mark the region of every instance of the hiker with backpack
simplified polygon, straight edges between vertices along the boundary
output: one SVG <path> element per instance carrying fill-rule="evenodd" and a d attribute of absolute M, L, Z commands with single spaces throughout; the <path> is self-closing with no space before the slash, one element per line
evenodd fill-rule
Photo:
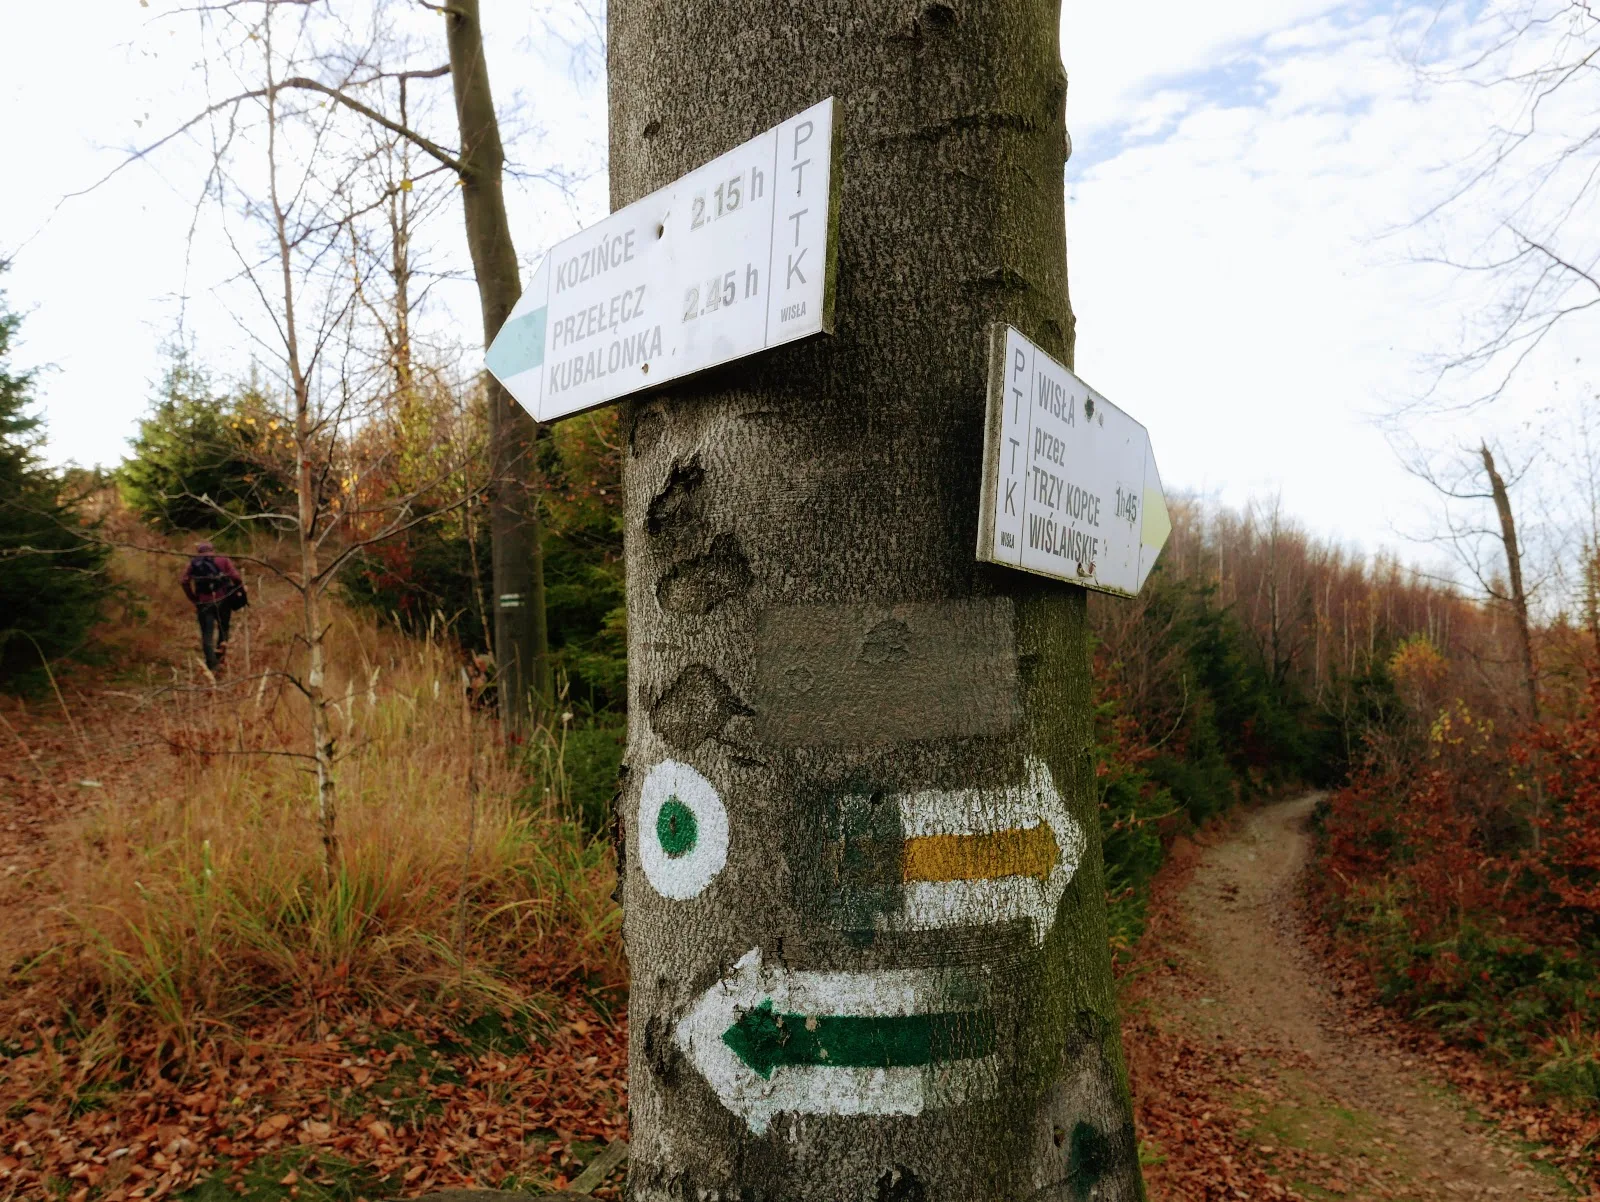
<path fill-rule="evenodd" d="M 180 582 L 186 596 L 196 608 L 206 666 L 214 674 L 225 662 L 232 612 L 248 604 L 243 579 L 230 558 L 216 553 L 212 543 L 203 541 L 197 544 L 195 554 L 189 561 Z"/>

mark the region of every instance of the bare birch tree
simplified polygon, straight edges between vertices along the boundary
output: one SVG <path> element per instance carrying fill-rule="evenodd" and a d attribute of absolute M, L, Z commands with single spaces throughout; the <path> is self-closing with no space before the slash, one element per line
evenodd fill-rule
<path fill-rule="evenodd" d="M 329 880 L 338 868 L 337 742 L 325 677 L 326 591 L 353 556 L 438 512 L 421 504 L 423 494 L 460 472 L 459 455 L 445 454 L 434 479 L 399 495 L 368 487 L 387 467 L 383 455 L 360 460 L 349 453 L 353 435 L 375 417 L 388 393 L 387 358 L 378 367 L 356 347 L 360 257 L 351 253 L 361 221 L 388 206 L 399 186 L 372 171 L 369 150 L 352 131 L 346 110 L 280 85 L 310 44 L 305 6 L 262 0 L 207 9 L 200 14 L 217 69 L 227 66 L 249 87 L 237 100 L 209 107 L 213 151 L 207 189 L 239 266 L 234 281 L 254 303 L 237 315 L 265 355 L 288 423 L 295 462 L 295 511 L 254 515 L 251 520 L 291 532 L 295 565 L 289 570 L 258 560 L 299 593 L 301 662 L 281 674 L 306 700 L 309 750 L 303 753 L 314 776 L 317 820 Z"/>
<path fill-rule="evenodd" d="M 1423 262 L 1448 266 L 1487 290 L 1488 303 L 1474 299 L 1459 346 L 1437 357 L 1429 386 L 1401 415 L 1450 409 L 1474 409 L 1497 398 L 1564 329 L 1581 338 L 1600 307 L 1600 236 L 1589 217 L 1600 197 L 1600 12 L 1587 0 L 1493 0 L 1469 16 L 1441 0 L 1434 19 L 1408 48 L 1423 82 L 1436 88 L 1453 88 L 1486 104 L 1490 113 L 1475 150 L 1456 166 L 1454 181 L 1411 228 L 1430 240 Z"/>

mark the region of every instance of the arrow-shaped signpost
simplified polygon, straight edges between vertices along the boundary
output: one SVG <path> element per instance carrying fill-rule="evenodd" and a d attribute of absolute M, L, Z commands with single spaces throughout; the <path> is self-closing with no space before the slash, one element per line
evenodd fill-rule
<path fill-rule="evenodd" d="M 678 1024 L 675 1037 L 726 1106 L 743 1117 L 754 1134 L 764 1133 L 774 1115 L 783 1112 L 822 1115 L 917 1115 L 928 1109 L 992 1095 L 997 1086 L 995 1019 L 984 987 L 950 971 L 891 969 L 856 973 L 800 971 L 764 967 L 759 949 L 752 949 L 727 978 L 713 985 Z"/>
<path fill-rule="evenodd" d="M 829 97 L 551 248 L 486 355 L 486 366 L 528 412 L 547 422 L 832 328 L 834 106 Z"/>
<path fill-rule="evenodd" d="M 982 500 L 979 517 L 978 558 L 1122 596 L 1138 595 L 1171 532 L 1171 520 L 1147 430 L 1014 328 L 999 325 L 992 330 Z"/>

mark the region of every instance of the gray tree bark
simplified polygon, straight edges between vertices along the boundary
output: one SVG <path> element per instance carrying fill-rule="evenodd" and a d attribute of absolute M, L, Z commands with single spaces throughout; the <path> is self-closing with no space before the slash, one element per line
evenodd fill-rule
<path fill-rule="evenodd" d="M 628 777 L 620 798 L 626 945 L 631 963 L 631 1198 L 805 1202 L 1143 1198 L 1110 969 L 1092 759 L 1084 592 L 975 561 L 989 322 L 1009 321 L 1070 364 L 1074 329 L 1067 295 L 1062 168 L 1069 151 L 1057 0 L 968 0 L 958 3 L 611 0 L 609 26 L 612 205 L 621 207 L 828 95 L 836 96 L 838 255 L 835 334 L 744 361 L 628 405 L 625 478 L 630 682 Z M 944 927 L 908 919 L 911 881 L 962 875 L 905 825 L 917 798 L 937 794 L 992 818 L 1007 797 L 1048 792 L 1053 782 L 1079 830 L 1078 864 L 1055 911 L 1038 926 L 1002 906 Z M 739 981 L 754 988 L 721 1044 L 689 1030 L 696 1014 Z M 703 1064 L 732 1051 L 771 1075 L 718 1086 Z M 663 893 L 650 872 L 678 855 L 695 868 Z M 725 864 L 709 853 L 717 806 L 726 810 Z M 681 792 L 698 818 L 683 836 Z M 922 1077 L 890 1099 L 911 1064 Z"/>
<path fill-rule="evenodd" d="M 535 473 L 534 450 L 540 432 L 535 422 L 487 371 L 484 376 L 489 424 L 491 493 L 490 516 L 494 585 L 494 644 L 501 715 L 510 730 L 524 730 L 534 710 L 549 706 L 550 690 L 540 500 L 530 482 Z M 478 0 L 452 0 L 446 10 L 448 50 L 460 136 L 461 181 L 467 241 L 479 287 L 485 347 L 491 344 L 521 294 L 518 266 L 505 209 L 502 186 L 504 155 L 485 60 Z"/>

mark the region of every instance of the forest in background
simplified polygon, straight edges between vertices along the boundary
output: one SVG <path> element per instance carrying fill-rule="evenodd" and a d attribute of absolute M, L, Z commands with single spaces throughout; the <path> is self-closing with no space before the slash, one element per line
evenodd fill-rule
<path fill-rule="evenodd" d="M 323 103 L 319 92 L 243 110 L 253 130 L 216 159 L 202 205 L 238 242 L 267 349 L 259 363 L 212 364 L 180 334 L 124 464 L 107 472 L 58 471 L 43 463 L 29 375 L 8 353 L 19 318 L 0 307 L 0 670 L 16 762 L 5 783 L 51 821 L 39 861 L 1 879 L 3 981 L 0 1070 L 0 1171 L 77 1195 L 339 1183 L 340 1196 L 458 1184 L 561 1186 L 619 1128 L 626 1101 L 624 988 L 609 824 L 627 717 L 618 416 L 608 410 L 539 431 L 522 472 L 539 526 L 554 695 L 528 731 L 508 736 L 484 701 L 495 655 L 490 542 L 495 438 L 474 355 L 428 320 L 424 232 L 472 175 Z M 1139 599 L 1093 598 L 1097 775 L 1113 947 L 1123 953 L 1139 938 L 1149 886 L 1175 838 L 1288 788 L 1326 788 L 1313 901 L 1391 1004 L 1571 1099 L 1600 1097 L 1595 1021 L 1600 943 L 1600 729 L 1592 542 L 1566 553 L 1566 592 L 1530 604 L 1514 541 L 1495 530 L 1493 481 L 1470 479 L 1483 512 L 1470 588 L 1445 583 L 1400 560 L 1360 556 L 1301 527 L 1270 499 L 1234 512 L 1202 498 L 1175 499 L 1173 536 Z M 407 61 L 392 41 L 283 50 L 229 26 L 218 50 L 244 86 L 304 70 L 403 118 L 416 97 L 385 66 Z M 220 681 L 195 662 L 192 620 L 174 582 L 190 547 L 203 536 L 237 559 L 255 598 Z M 1505 505 L 1532 511 L 1513 475 Z"/>
<path fill-rule="evenodd" d="M 1300 784 L 1335 785 L 1363 758 L 1368 735 L 1396 721 L 1404 706 L 1389 664 L 1408 639 L 1442 647 L 1479 645 L 1478 606 L 1394 559 L 1372 562 L 1311 535 L 1271 503 L 1233 512 L 1195 499 L 1173 502 L 1174 533 L 1145 592 L 1135 600 L 1094 596 L 1091 603 L 1106 799 L 1116 853 L 1107 853 L 1118 876 L 1143 881 L 1158 861 L 1156 832 L 1198 825 L 1234 804 Z M 552 659 L 557 669 L 575 810 L 592 831 L 604 828 L 626 720 L 626 636 L 622 573 L 621 434 L 614 409 L 558 423 L 541 448 L 539 487 L 546 513 L 544 543 Z M 447 630 L 465 655 L 493 655 L 484 609 L 490 590 L 483 498 L 422 487 L 434 466 L 414 445 L 469 462 L 482 448 L 470 398 L 440 384 L 369 423 L 339 453 L 338 476 L 362 484 L 339 499 L 340 519 L 359 537 L 362 513 L 382 510 L 394 497 L 413 498 L 420 520 L 354 556 L 339 583 L 343 600 L 411 634 Z M 151 528 L 250 548 L 263 536 L 248 525 L 266 499 L 287 490 L 293 461 L 266 453 L 276 428 L 253 389 L 215 390 L 184 356 L 177 357 L 115 480 L 122 503 Z M 459 450 L 438 450 L 456 437 L 468 444 Z"/>
<path fill-rule="evenodd" d="M 467 1049 L 461 1032 L 497 1014 L 510 1014 L 531 1073 L 555 1012 L 580 1025 L 620 1019 L 622 970 L 611 890 L 610 817 L 627 716 L 618 414 L 607 410 L 560 423 L 541 444 L 538 470 L 557 708 L 522 742 L 499 733 L 481 683 L 492 658 L 482 428 L 474 382 L 441 368 L 374 392 L 355 421 L 323 435 L 317 501 L 334 528 L 323 555 L 352 551 L 333 585 L 327 649 L 338 751 L 340 857 L 329 894 L 313 799 L 279 763 L 217 762 L 214 743 L 273 758 L 303 747 L 310 729 L 294 690 L 250 670 L 202 704 L 208 688 L 175 578 L 188 547 L 203 536 L 237 557 L 258 600 L 257 666 L 270 649 L 289 680 L 307 655 L 282 578 L 295 566 L 295 532 L 278 515 L 294 501 L 296 460 L 286 402 L 247 373 L 224 383 L 176 352 L 121 467 L 107 474 L 51 473 L 29 448 L 35 432 L 15 418 L 6 443 L 20 469 L 4 513 L 14 549 L 43 511 L 73 557 L 5 559 L 3 585 L 39 597 L 66 578 L 84 599 L 69 629 L 59 608 L 8 657 L 7 688 L 33 699 L 114 663 L 145 665 L 112 678 L 149 694 L 161 718 L 150 731 L 110 723 L 140 753 L 177 757 L 178 779 L 153 786 L 147 770 L 86 763 L 86 775 L 126 782 L 54 845 L 71 869 L 21 892 L 56 915 L 9 948 L 11 1010 L 55 1034 L 75 1066 L 64 1083 L 17 1071 L 34 1049 L 16 1045 L 10 1088 L 71 1106 L 117 1094 L 139 1071 L 107 1043 L 146 1049 L 184 1080 L 238 1054 L 224 1036 L 195 1040 L 196 1029 L 250 1030 L 265 1022 L 372 1034 L 373 1016 L 412 1008 L 420 1041 Z M 1310 534 L 1270 502 L 1237 513 L 1199 499 L 1174 500 L 1172 538 L 1140 598 L 1092 597 L 1098 781 L 1113 946 L 1120 958 L 1138 941 L 1148 888 L 1172 841 L 1243 805 L 1309 785 L 1333 791 L 1318 815 L 1323 863 L 1315 899 L 1394 1005 L 1504 1059 L 1556 1095 L 1596 1099 L 1594 906 L 1600 899 L 1600 750 L 1592 689 L 1593 615 L 1582 604 L 1534 622 L 1541 721 L 1528 722 L 1515 616 L 1504 600 L 1474 598 L 1395 559 L 1370 560 Z M 500 914 L 551 905 L 536 965 L 513 953 Z M 398 1142 L 360 1134 L 349 1163 L 394 1161 L 437 1136 L 423 1123 Z M 574 1145 L 546 1134 L 540 1182 L 555 1182 Z M 84 869 L 114 821 L 123 872 Z M 387 871 L 398 829 L 432 854 L 402 859 L 412 884 Z M 621 1042 L 610 1043 L 608 1095 L 621 1107 Z M 267 857 L 244 850 L 268 828 L 289 830 Z M 24 414 L 28 379 L 11 371 L 13 414 Z M 248 1163 L 280 1164 L 270 1130 Z M 480 1179 L 534 1180 L 477 1164 Z M 193 795 L 221 800 L 200 822 Z M 157 685 L 152 664 L 189 683 Z M 403 503 L 404 528 L 384 524 Z"/>

